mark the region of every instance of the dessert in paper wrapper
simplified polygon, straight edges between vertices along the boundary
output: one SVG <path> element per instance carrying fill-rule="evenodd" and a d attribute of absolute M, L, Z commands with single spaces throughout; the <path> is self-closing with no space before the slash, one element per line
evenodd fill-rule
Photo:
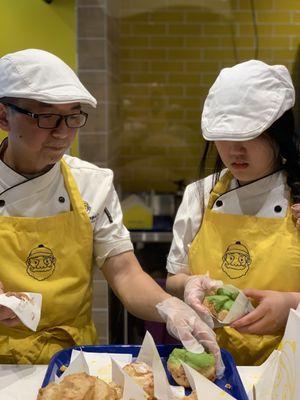
<path fill-rule="evenodd" d="M 216 385 L 185 363 L 183 362 L 182 364 L 193 391 L 191 395 L 184 398 L 185 399 L 194 399 L 203 400 L 201 399 L 210 400 L 234 400 L 234 398 L 227 393 L 221 389 Z"/>
<path fill-rule="evenodd" d="M 76 358 L 81 354 L 88 366 L 88 370 L 90 375 L 97 376 L 103 380 L 108 383 L 112 380 L 112 365 L 111 360 L 113 359 L 122 367 L 127 364 L 131 362 L 132 358 L 131 354 L 104 353 L 98 353 L 79 350 L 72 350 L 69 366 L 69 370 L 72 365 Z"/>
<path fill-rule="evenodd" d="M 184 387 L 172 387 L 169 383 L 165 371 L 155 344 L 151 335 L 147 331 L 137 359 L 132 363 L 127 354 L 92 353 L 88 352 L 73 350 L 75 356 L 71 356 L 71 361 L 69 365 L 60 377 L 55 377 L 55 382 L 59 383 L 69 376 L 84 373 L 88 375 L 95 375 L 95 372 L 103 372 L 103 375 L 97 373 L 98 378 L 102 379 L 108 383 L 119 395 L 123 400 L 151 400 L 155 399 L 164 400 L 178 400 L 184 398 Z M 147 380 L 143 382 L 139 373 L 139 368 L 147 372 L 145 376 Z M 102 362 L 98 363 L 96 368 L 93 361 L 102 359 Z M 137 365 L 137 374 L 135 374 L 135 365 Z M 127 364 L 124 357 L 127 357 Z M 129 369 L 125 368 L 130 365 Z"/>
<path fill-rule="evenodd" d="M 265 363 L 267 366 L 254 386 L 255 386 L 255 400 L 280 400 L 284 399 L 289 400 L 300 400 L 300 381 L 298 378 L 298 372 L 300 368 L 300 338 L 299 334 L 300 330 L 300 304 L 296 310 L 291 309 L 282 341 L 279 347 L 279 351 L 274 351 Z"/>
<path fill-rule="evenodd" d="M 25 292 L 23 293 L 18 293 L 19 297 L 12 295 L 8 296 L 5 294 L 0 294 L 0 304 L 12 310 L 18 317 L 25 326 L 34 331 L 36 331 L 38 325 L 40 320 L 42 300 L 42 295 L 38 293 Z"/>
<path fill-rule="evenodd" d="M 170 400 L 181 399 L 184 395 L 184 388 L 179 386 L 171 386 L 168 381 L 164 367 L 161 361 L 160 357 L 153 339 L 149 332 L 147 331 L 143 341 L 143 343 L 136 361 L 145 363 L 151 367 L 153 372 L 154 384 L 154 395 L 157 399 L 164 400 Z"/>
<path fill-rule="evenodd" d="M 223 286 L 215 291 L 215 292 L 205 296 L 203 303 L 208 309 L 213 317 L 214 321 L 214 327 L 220 327 L 226 325 L 228 325 L 235 320 L 243 316 L 248 313 L 254 309 L 249 299 L 238 289 L 232 285 L 223 285 Z"/>
<path fill-rule="evenodd" d="M 90 370 L 82 351 L 79 351 L 78 354 L 65 370 L 60 377 L 59 377 L 55 375 L 55 381 L 56 383 L 60 383 L 65 377 L 76 373 L 80 373 L 84 372 L 89 375 L 90 375 Z"/>

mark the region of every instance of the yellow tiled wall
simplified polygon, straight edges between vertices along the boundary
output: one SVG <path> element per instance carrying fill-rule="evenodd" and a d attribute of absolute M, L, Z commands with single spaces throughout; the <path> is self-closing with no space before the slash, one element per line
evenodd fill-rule
<path fill-rule="evenodd" d="M 189 0 L 184 1 L 172 0 L 125 0 L 121 2 L 120 37 L 121 111 L 123 126 L 121 141 L 121 152 L 117 170 L 123 190 L 136 191 L 152 189 L 166 191 L 175 189 L 173 181 L 177 179 L 191 180 L 197 178 L 200 155 L 203 145 L 200 133 L 200 121 L 202 105 L 209 88 L 214 81 L 220 69 L 255 57 L 271 64 L 285 64 L 292 73 L 297 92 L 299 83 L 298 73 L 299 67 L 298 49 L 300 38 L 300 1 L 294 0 L 226 0 L 203 1 Z M 251 3 L 255 4 L 255 9 L 251 9 Z"/>
<path fill-rule="evenodd" d="M 28 48 L 36 48 L 49 51 L 61 58 L 72 68 L 76 71 L 76 33 L 75 22 L 76 18 L 75 7 L 75 0 L 65 0 L 61 2 L 53 1 L 50 5 L 43 1 L 29 0 L 1 0 L 1 31 L 0 56 L 12 52 Z M 71 154 L 78 155 L 77 142 L 76 138 L 71 150 Z M 0 130 L 0 140 L 6 137 L 6 133 Z"/>

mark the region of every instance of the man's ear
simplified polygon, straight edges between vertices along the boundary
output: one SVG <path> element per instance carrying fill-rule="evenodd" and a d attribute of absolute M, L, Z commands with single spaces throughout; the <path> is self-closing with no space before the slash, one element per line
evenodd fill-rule
<path fill-rule="evenodd" d="M 1 129 L 7 132 L 10 130 L 9 122 L 8 117 L 8 111 L 9 113 L 8 107 L 0 103 L 0 129 Z"/>

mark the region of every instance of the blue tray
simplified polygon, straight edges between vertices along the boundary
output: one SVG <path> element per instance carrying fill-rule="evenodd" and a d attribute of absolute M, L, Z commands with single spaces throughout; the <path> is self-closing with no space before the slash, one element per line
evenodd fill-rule
<path fill-rule="evenodd" d="M 43 388 L 50 382 L 54 381 L 55 375 L 60 376 L 61 374 L 60 367 L 69 365 L 71 354 L 73 349 L 86 351 L 88 352 L 111 353 L 119 353 L 132 354 L 135 358 L 138 354 L 140 349 L 140 345 L 115 345 L 93 346 L 88 345 L 86 346 L 77 346 L 60 351 L 53 356 L 47 369 L 42 385 Z M 225 364 L 225 373 L 223 378 L 215 381 L 215 384 L 238 400 L 248 400 L 246 393 L 232 357 L 226 350 L 222 349 L 221 351 L 224 364 Z M 173 349 L 181 346 L 175 345 L 157 345 L 157 348 L 163 363 L 166 367 L 166 362 L 169 355 Z M 176 385 L 169 373 L 167 372 L 168 377 L 171 384 Z M 231 388 L 224 387 L 226 384 L 230 384 Z"/>

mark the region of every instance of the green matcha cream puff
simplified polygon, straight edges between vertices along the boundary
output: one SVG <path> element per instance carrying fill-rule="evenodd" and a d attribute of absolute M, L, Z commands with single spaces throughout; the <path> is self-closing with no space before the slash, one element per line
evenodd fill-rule
<path fill-rule="evenodd" d="M 216 291 L 216 293 L 212 295 L 205 296 L 203 303 L 213 316 L 220 321 L 224 320 L 231 308 L 239 293 L 239 290 L 232 290 L 221 288 Z"/>
<path fill-rule="evenodd" d="M 191 387 L 187 379 L 182 363 L 183 362 L 187 364 L 210 380 L 214 381 L 216 377 L 215 360 L 213 354 L 208 353 L 204 351 L 203 353 L 193 353 L 188 351 L 184 349 L 175 348 L 169 356 L 167 364 L 167 367 L 177 384 L 186 387 Z"/>

